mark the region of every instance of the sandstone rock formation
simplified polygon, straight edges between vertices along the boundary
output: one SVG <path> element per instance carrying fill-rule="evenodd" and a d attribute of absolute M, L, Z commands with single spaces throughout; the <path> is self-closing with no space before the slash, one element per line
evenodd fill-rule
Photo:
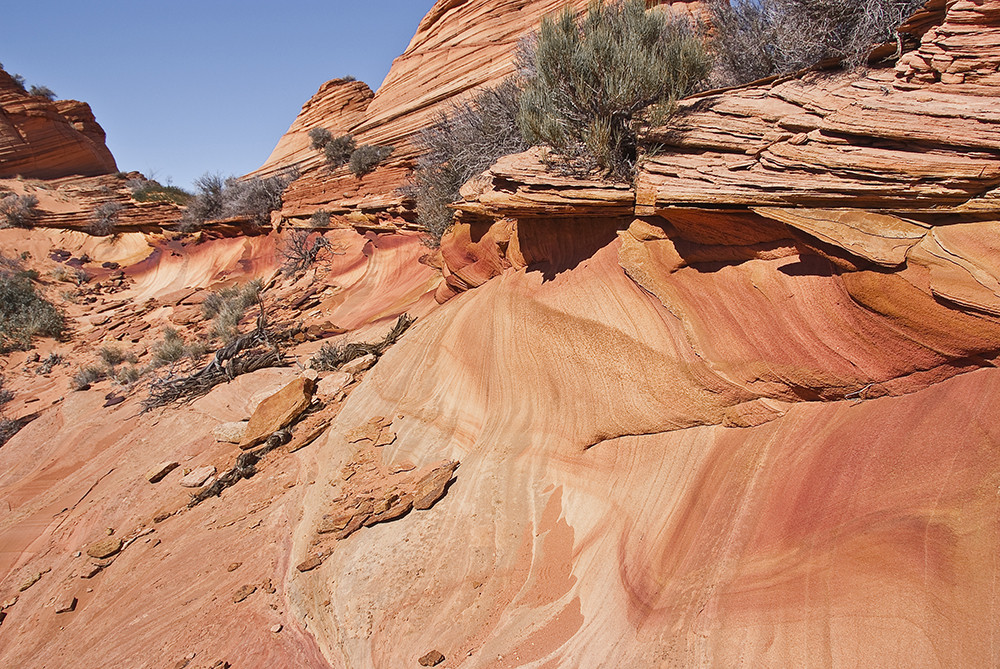
<path fill-rule="evenodd" d="M 303 363 L 323 342 L 371 341 L 404 310 L 420 320 L 357 381 L 333 374 L 321 408 L 293 428 L 293 441 L 262 456 L 258 473 L 191 509 L 178 485 L 148 485 L 143 474 L 166 460 L 227 470 L 239 454 L 210 436 L 215 425 L 249 416 L 255 396 L 270 397 L 300 376 L 294 368 L 271 368 L 238 377 L 188 405 L 139 414 L 137 396 L 102 410 L 107 384 L 66 394 L 65 373 L 42 374 L 25 353 L 10 356 L 4 372 L 16 393 L 11 412 L 38 413 L 0 452 L 0 593 L 4 608 L 2 666 L 132 665 L 152 648 L 170 662 L 251 666 L 407 667 L 444 658 L 442 666 L 996 666 L 1000 607 L 993 594 L 1000 476 L 1000 270 L 996 93 L 989 85 L 1000 1 L 930 3 L 913 30 L 940 76 L 924 76 L 912 61 L 859 74 L 817 71 L 684 101 L 675 120 L 645 136 L 664 148 L 644 161 L 636 187 L 548 175 L 539 149 L 503 159 L 462 190 L 461 220 L 431 259 L 415 234 L 335 229 L 326 235 L 341 251 L 325 270 L 297 279 L 278 274 L 280 232 L 248 238 L 205 235 L 198 244 L 130 231 L 114 245 L 56 229 L 0 230 L 0 243 L 30 250 L 39 269 L 86 255 L 120 264 L 127 289 L 67 307 L 78 327 L 70 341 L 45 344 L 77 360 L 110 338 L 147 349 L 168 322 L 192 336 L 206 328 L 198 306 L 208 291 L 258 276 L 290 357 Z M 434 38 L 477 28 L 450 23 L 473 3 L 438 2 L 418 36 L 428 62 Z M 96 572 L 82 553 L 108 527 L 121 528 L 123 550 Z M 71 615 L 55 615 L 52 606 L 81 573 L 91 575 Z M 976 65 L 961 82 L 951 79 L 935 48 Z M 332 338 L 309 326 L 336 323 Z"/>
<path fill-rule="evenodd" d="M 28 178 L 51 179 L 74 175 L 91 176 L 114 173 L 117 168 L 113 157 L 105 144 L 105 134 L 86 103 L 75 101 L 50 101 L 42 97 L 27 95 L 8 73 L 0 70 L 0 178 L 19 175 Z"/>

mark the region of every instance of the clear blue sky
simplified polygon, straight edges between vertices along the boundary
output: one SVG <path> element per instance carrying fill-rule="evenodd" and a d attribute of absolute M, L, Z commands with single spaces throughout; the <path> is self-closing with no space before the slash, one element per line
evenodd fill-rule
<path fill-rule="evenodd" d="M 350 74 L 377 90 L 396 56 L 402 53 L 433 0 L 308 1 L 218 0 L 129 0 L 23 0 L 2 9 L 3 38 L 0 42 L 0 62 L 8 72 L 22 74 L 29 84 L 47 85 L 61 98 L 88 101 L 107 134 L 107 142 L 121 170 L 136 170 L 186 188 L 202 173 L 243 174 L 261 165 L 305 102 L 326 80 Z"/>

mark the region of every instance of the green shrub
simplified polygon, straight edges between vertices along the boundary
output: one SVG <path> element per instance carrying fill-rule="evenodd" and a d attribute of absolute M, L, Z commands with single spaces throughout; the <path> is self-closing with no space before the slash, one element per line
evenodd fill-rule
<path fill-rule="evenodd" d="M 172 185 L 164 186 L 155 180 L 133 179 L 126 184 L 130 191 L 133 200 L 139 202 L 170 202 L 182 206 L 187 204 L 192 199 L 192 194 L 181 188 Z"/>
<path fill-rule="evenodd" d="M 327 164 L 332 170 L 343 166 L 349 163 L 352 155 L 356 149 L 356 143 L 352 135 L 347 134 L 328 140 L 323 149 L 324 154 Z"/>
<path fill-rule="evenodd" d="M 282 207 L 282 194 L 291 182 L 299 176 L 296 171 L 287 171 L 281 174 L 267 178 L 254 177 L 243 179 L 232 177 L 224 179 L 219 174 L 207 174 L 195 180 L 196 194 L 190 199 L 181 224 L 183 230 L 196 229 L 208 221 L 229 218 L 244 218 L 258 226 L 270 225 L 271 212 L 278 210 Z"/>
<path fill-rule="evenodd" d="M 535 43 L 526 48 L 521 60 L 520 73 L 524 82 L 518 118 L 522 132 L 531 144 L 548 144 L 561 155 L 563 167 L 581 175 L 598 168 L 607 176 L 624 180 L 630 179 L 636 159 L 636 125 L 641 113 L 653 106 L 668 111 L 678 99 L 699 89 L 709 72 L 710 60 L 701 40 L 686 23 L 671 22 L 661 10 L 646 11 L 643 0 L 620 0 L 604 4 L 594 1 L 579 22 L 568 8 L 554 17 L 544 17 Z"/>
<path fill-rule="evenodd" d="M 308 133 L 311 141 L 311 145 L 313 149 L 321 150 L 333 140 L 333 135 L 329 130 L 323 127 L 316 127 L 311 129 Z"/>
<path fill-rule="evenodd" d="M 482 90 L 470 100 L 452 105 L 446 112 L 440 114 L 433 125 L 423 130 L 416 139 L 421 153 L 407 194 L 414 199 L 418 220 L 427 232 L 429 245 L 437 247 L 443 234 L 451 225 L 454 212 L 447 206 L 458 200 L 461 186 L 468 180 L 484 171 L 500 157 L 526 150 L 528 146 L 517 124 L 520 92 L 514 80 L 509 79 L 498 86 Z"/>
<path fill-rule="evenodd" d="M 22 93 L 27 93 L 26 80 L 24 76 L 19 74 L 12 74 L 11 76 L 14 81 L 15 85 L 19 88 Z"/>
<path fill-rule="evenodd" d="M 16 350 L 27 350 L 31 348 L 32 339 L 36 336 L 60 337 L 66 328 L 63 315 L 37 292 L 28 273 L 21 271 L 1 270 L 0 275 L 0 355 Z"/>
<path fill-rule="evenodd" d="M 106 236 L 114 234 L 119 220 L 120 212 L 125 208 L 122 204 L 114 201 L 110 201 L 97 206 L 93 212 L 88 227 L 88 232 L 93 235 L 98 236 Z"/>
<path fill-rule="evenodd" d="M 352 152 L 349 162 L 351 172 L 359 178 L 371 172 L 389 156 L 394 150 L 392 146 L 369 145 L 365 144 L 358 147 Z"/>
<path fill-rule="evenodd" d="M 714 0 L 710 8 L 710 18 L 713 28 L 711 47 L 715 60 L 712 78 L 715 85 L 738 85 L 773 75 L 786 73 L 809 67 L 823 60 L 832 58 L 844 61 L 850 68 L 864 65 L 874 45 L 896 39 L 895 31 L 903 21 L 924 4 L 923 0 Z"/>
<path fill-rule="evenodd" d="M 25 195 L 9 194 L 0 199 L 0 228 L 19 227 L 25 228 L 31 227 L 41 213 L 37 210 L 38 198 L 33 195 Z"/>
<path fill-rule="evenodd" d="M 259 279 L 255 279 L 242 286 L 233 286 L 211 293 L 202 304 L 203 314 L 207 319 L 212 319 L 211 335 L 220 339 L 225 343 L 229 343 L 239 336 L 239 324 L 250 307 L 258 303 L 263 285 Z"/>
<path fill-rule="evenodd" d="M 32 85 L 30 88 L 29 94 L 33 96 L 42 97 L 50 101 L 52 101 L 57 97 L 54 91 L 48 87 L 43 85 Z"/>
<path fill-rule="evenodd" d="M 186 348 L 185 341 L 176 329 L 171 327 L 167 327 L 163 329 L 163 338 L 159 341 L 153 344 L 151 348 L 152 360 L 151 364 L 155 367 L 160 367 L 169 364 L 175 363 L 182 359 L 186 354 Z"/>

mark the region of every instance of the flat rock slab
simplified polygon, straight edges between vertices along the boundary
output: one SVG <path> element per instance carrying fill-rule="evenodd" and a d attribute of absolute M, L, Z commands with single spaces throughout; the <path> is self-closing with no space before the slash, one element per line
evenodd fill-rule
<path fill-rule="evenodd" d="M 213 429 L 213 437 L 218 442 L 239 444 L 243 438 L 246 432 L 248 423 L 247 421 L 223 422 Z"/>
<path fill-rule="evenodd" d="M 283 388 L 260 403 L 249 420 L 245 433 L 239 444 L 241 449 L 249 449 L 266 440 L 272 433 L 291 424 L 310 406 L 316 381 L 303 377 L 296 379 Z"/>
<path fill-rule="evenodd" d="M 346 363 L 342 366 L 340 371 L 352 375 L 366 370 L 372 367 L 377 360 L 376 356 L 372 354 L 367 354 L 363 356 L 350 361 Z"/>
<path fill-rule="evenodd" d="M 194 469 L 180 480 L 180 485 L 184 487 L 194 488 L 201 487 L 210 478 L 216 474 L 216 467 L 208 465 Z"/>
<path fill-rule="evenodd" d="M 99 559 L 104 559 L 116 554 L 122 550 L 123 543 L 120 537 L 108 537 L 90 545 L 86 551 L 89 556 Z"/>
<path fill-rule="evenodd" d="M 145 477 L 149 483 L 157 483 L 161 480 L 174 469 L 178 467 L 179 463 L 172 461 L 165 461 L 160 463 L 146 472 Z"/>
<path fill-rule="evenodd" d="M 323 398 L 331 398 L 336 396 L 350 384 L 353 378 L 351 374 L 343 371 L 331 373 L 318 380 L 316 388 L 316 395 Z"/>
<path fill-rule="evenodd" d="M 62 613 L 71 612 L 75 610 L 77 603 L 77 598 L 74 596 L 66 596 L 58 600 L 55 606 L 55 613 L 59 614 Z"/>

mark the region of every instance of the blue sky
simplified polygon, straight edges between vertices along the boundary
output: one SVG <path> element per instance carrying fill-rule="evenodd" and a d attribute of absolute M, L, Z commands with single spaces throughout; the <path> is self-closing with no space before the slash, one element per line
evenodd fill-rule
<path fill-rule="evenodd" d="M 205 173 L 243 174 L 261 165 L 308 98 L 328 79 L 351 74 L 377 90 L 396 56 L 402 53 L 433 0 L 307 1 L 218 0 L 153 2 L 146 0 L 98 0 L 93 2 L 35 0 L 13 3 L 3 10 L 4 39 L 0 42 L 0 62 L 8 72 L 22 74 L 29 84 L 46 85 L 61 98 L 88 101 L 108 136 L 107 142 L 121 170 L 137 170 L 166 183 L 189 187 L 193 179 Z"/>

